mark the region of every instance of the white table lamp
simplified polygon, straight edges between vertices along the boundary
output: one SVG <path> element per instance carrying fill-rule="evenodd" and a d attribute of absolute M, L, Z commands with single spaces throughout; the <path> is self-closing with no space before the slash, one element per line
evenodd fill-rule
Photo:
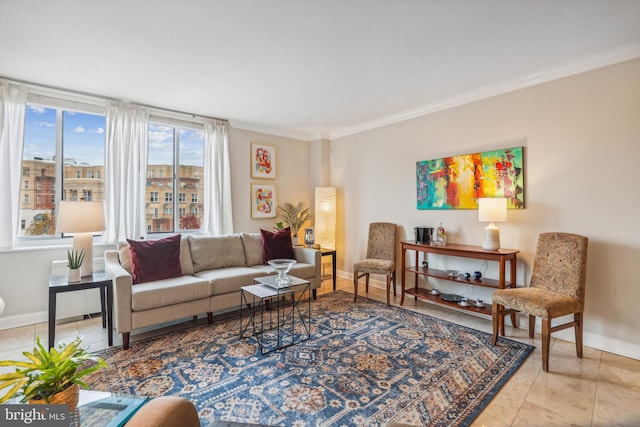
<path fill-rule="evenodd" d="M 478 198 L 478 218 L 479 222 L 489 222 L 490 224 L 484 229 L 484 238 L 482 244 L 483 249 L 488 250 L 496 250 L 500 248 L 500 242 L 499 229 L 495 226 L 494 222 L 505 222 L 507 214 L 507 198 Z"/>
<path fill-rule="evenodd" d="M 56 231 L 62 233 L 73 233 L 73 249 L 76 251 L 84 251 L 84 260 L 80 268 L 82 277 L 92 275 L 93 271 L 93 233 L 105 230 L 104 206 L 102 201 L 60 201 L 57 219 Z"/>

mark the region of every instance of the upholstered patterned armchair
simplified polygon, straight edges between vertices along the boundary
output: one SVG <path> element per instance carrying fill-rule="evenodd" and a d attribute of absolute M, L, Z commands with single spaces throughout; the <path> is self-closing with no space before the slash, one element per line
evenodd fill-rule
<path fill-rule="evenodd" d="M 396 224 L 383 222 L 378 222 L 369 224 L 369 230 L 366 259 L 355 263 L 353 267 L 354 289 L 354 303 L 357 299 L 358 293 L 358 282 L 361 277 L 365 276 L 365 291 L 368 292 L 369 286 L 369 274 L 381 274 L 386 275 L 387 306 L 390 304 L 390 285 L 393 280 L 393 287 L 394 297 L 396 294 L 396 266 L 395 262 L 396 246 Z"/>
<path fill-rule="evenodd" d="M 574 326 L 577 357 L 582 358 L 583 317 L 585 292 L 587 253 L 588 239 L 581 235 L 554 232 L 556 233 L 543 233 L 539 235 L 529 288 L 502 289 L 494 291 L 492 299 L 493 333 L 492 343 L 496 346 L 500 319 L 505 315 L 516 311 L 529 313 L 529 337 L 534 338 L 535 317 L 542 317 L 542 365 L 544 371 L 548 371 L 549 350 L 551 333 Z M 570 314 L 574 314 L 574 321 L 551 327 L 551 319 Z"/>

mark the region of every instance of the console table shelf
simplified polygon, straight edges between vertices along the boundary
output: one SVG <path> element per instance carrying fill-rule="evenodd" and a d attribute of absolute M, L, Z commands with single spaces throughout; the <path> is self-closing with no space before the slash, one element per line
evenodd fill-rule
<path fill-rule="evenodd" d="M 440 295 L 432 295 L 428 289 L 416 287 L 416 288 L 407 289 L 405 292 L 410 295 L 414 295 L 416 297 L 421 299 L 426 300 L 439 304 L 466 310 L 478 313 L 487 315 L 491 316 L 491 305 L 486 303 L 484 307 L 479 307 L 472 305 L 466 306 L 462 306 L 454 301 L 446 301 L 441 299 Z"/>
<path fill-rule="evenodd" d="M 412 241 L 401 241 L 402 257 L 402 289 L 401 306 L 404 302 L 405 294 L 409 294 L 422 299 L 438 304 L 487 315 L 491 315 L 491 306 L 488 304 L 483 307 L 478 307 L 473 305 L 463 306 L 453 301 L 445 301 L 438 295 L 431 294 L 430 289 L 418 287 L 418 277 L 423 276 L 464 284 L 499 289 L 515 287 L 516 281 L 517 254 L 519 250 L 506 249 L 490 250 L 485 250 L 481 247 L 477 246 L 454 244 L 448 244 L 444 246 L 433 246 L 426 244 L 416 243 Z M 429 254 L 494 261 L 499 263 L 499 275 L 498 279 L 483 278 L 479 279 L 472 278 L 466 279 L 456 276 L 449 276 L 446 271 L 432 268 L 423 267 L 420 258 L 419 253 L 423 253 L 423 260 L 427 261 Z M 406 252 L 410 250 L 415 251 L 415 265 L 409 267 L 406 262 Z M 406 278 L 406 273 L 413 274 L 414 278 L 413 288 L 407 287 Z M 509 262 L 509 281 L 506 277 L 506 266 Z M 503 318 L 499 330 L 504 331 Z M 512 322 L 515 322 L 515 315 L 512 315 Z"/>
<path fill-rule="evenodd" d="M 500 288 L 500 281 L 498 280 L 484 278 L 478 279 L 473 278 L 467 279 L 449 276 L 446 271 L 436 269 L 420 267 L 415 268 L 411 267 L 405 267 L 405 272 L 428 276 L 444 280 L 465 284 L 494 288 Z M 510 288 L 510 282 L 506 282 L 505 286 Z"/>

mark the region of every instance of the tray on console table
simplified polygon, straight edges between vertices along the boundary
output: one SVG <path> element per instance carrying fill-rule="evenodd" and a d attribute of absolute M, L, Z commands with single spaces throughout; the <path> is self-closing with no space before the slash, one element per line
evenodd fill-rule
<path fill-rule="evenodd" d="M 426 276 L 471 285 L 500 289 L 515 287 L 516 279 L 517 254 L 520 250 L 506 249 L 500 249 L 493 251 L 488 251 L 479 246 L 455 244 L 448 244 L 444 246 L 432 246 L 428 244 L 415 243 L 414 241 L 401 241 L 402 257 L 402 289 L 401 306 L 404 302 L 405 294 L 409 294 L 419 298 L 443 305 L 484 314 L 491 315 L 491 308 L 489 304 L 484 307 L 468 306 L 462 306 L 454 302 L 444 301 L 437 295 L 432 295 L 428 289 L 418 287 L 418 276 Z M 473 278 L 467 279 L 449 276 L 446 271 L 422 267 L 419 253 L 423 253 L 424 261 L 429 253 L 447 256 L 495 261 L 499 263 L 499 276 L 498 280 L 485 278 L 477 279 Z M 406 266 L 406 253 L 409 249 L 416 252 L 415 266 Z M 414 281 L 413 288 L 406 288 L 406 273 L 414 274 Z M 509 281 L 506 277 L 506 266 L 509 262 Z M 499 326 L 504 332 L 504 323 Z M 515 314 L 512 318 L 515 327 Z"/>

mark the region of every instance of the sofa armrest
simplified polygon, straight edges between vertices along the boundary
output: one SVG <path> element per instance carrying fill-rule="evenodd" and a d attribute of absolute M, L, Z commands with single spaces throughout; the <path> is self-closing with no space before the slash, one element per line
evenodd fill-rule
<path fill-rule="evenodd" d="M 311 248 L 294 246 L 294 255 L 297 261 L 301 263 L 305 263 L 310 264 L 314 266 L 315 272 L 314 283 L 311 284 L 311 288 L 314 289 L 320 287 L 322 279 L 321 274 L 322 263 L 321 260 L 321 251 L 316 249 Z"/>
<path fill-rule="evenodd" d="M 132 294 L 133 278 L 121 265 L 119 259 L 119 252 L 116 250 L 108 250 L 104 252 L 105 262 L 105 269 L 112 278 L 113 285 L 114 304 L 113 304 L 115 324 L 116 330 L 121 333 L 131 332 L 132 328 Z"/>

